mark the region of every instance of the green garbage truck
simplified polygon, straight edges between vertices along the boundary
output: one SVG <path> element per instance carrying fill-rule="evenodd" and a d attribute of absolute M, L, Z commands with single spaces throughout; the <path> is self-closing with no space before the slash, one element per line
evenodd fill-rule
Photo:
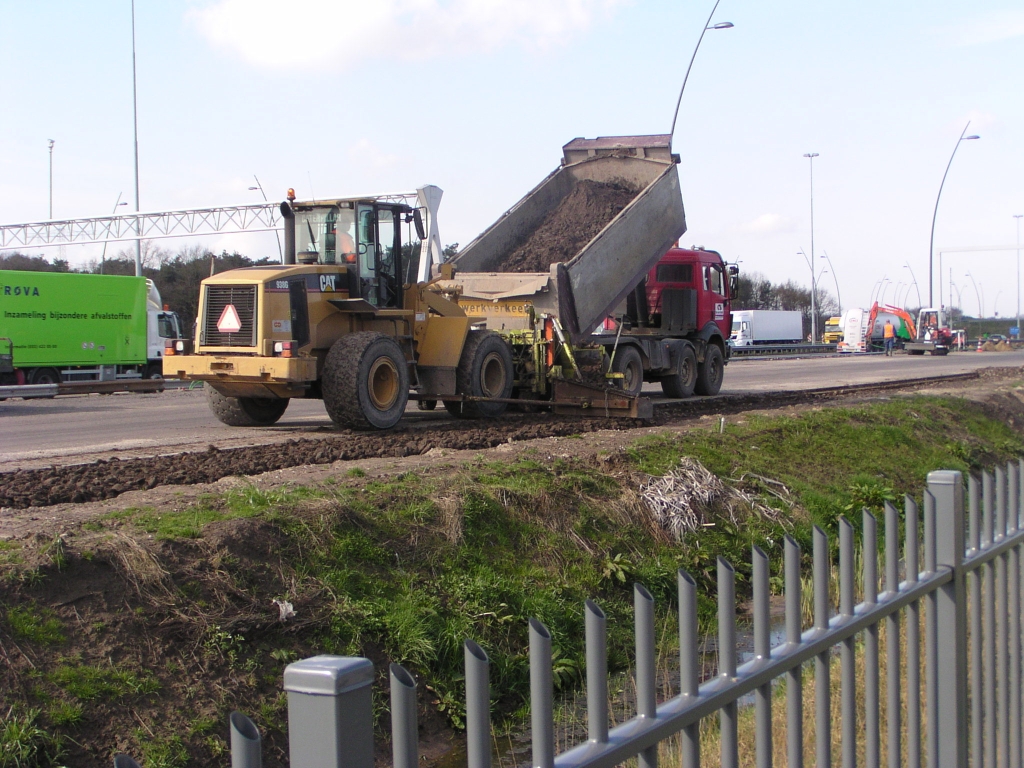
<path fill-rule="evenodd" d="M 14 385 L 116 380 L 134 378 L 159 378 L 162 374 L 162 357 L 166 339 L 183 338 L 179 316 L 165 307 L 153 282 L 142 277 L 0 270 L 0 339 L 9 339 L 13 371 L 0 372 L 0 384 Z"/>

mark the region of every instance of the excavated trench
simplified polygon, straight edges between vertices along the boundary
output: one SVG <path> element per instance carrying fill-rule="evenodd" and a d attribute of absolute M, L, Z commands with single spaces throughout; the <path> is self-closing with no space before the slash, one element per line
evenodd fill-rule
<path fill-rule="evenodd" d="M 160 485 L 187 485 L 213 482 L 228 476 L 250 476 L 291 467 L 375 458 L 418 456 L 433 449 L 474 450 L 492 448 L 504 443 L 589 433 L 601 430 L 626 430 L 652 424 L 669 424 L 707 414 L 724 415 L 759 409 L 805 404 L 820 404 L 875 392 L 919 388 L 923 383 L 978 379 L 978 372 L 942 377 L 824 389 L 721 396 L 657 403 L 654 422 L 620 419 L 554 416 L 550 414 L 507 414 L 495 421 L 480 420 L 472 421 L 455 420 L 416 427 L 408 426 L 380 433 L 341 432 L 327 437 L 293 439 L 285 442 L 220 450 L 212 446 L 203 451 L 142 458 L 101 460 L 91 463 L 0 473 L 0 508 L 15 509 L 110 499 L 128 491 L 150 489 Z"/>
<path fill-rule="evenodd" d="M 0 508 L 19 509 L 63 503 L 79 503 L 113 498 L 128 491 L 153 488 L 159 485 L 186 485 L 212 482 L 231 475 L 249 476 L 306 464 L 328 464 L 336 461 L 421 455 L 435 448 L 460 450 L 487 449 L 505 443 L 591 432 L 604 429 L 624 429 L 638 426 L 632 419 L 593 419 L 552 417 L 540 414 L 506 416 L 499 422 L 453 422 L 427 428 L 401 428 L 381 433 L 343 433 L 325 438 L 302 438 L 274 444 L 219 450 L 211 445 L 206 451 L 142 458 L 101 460 L 93 463 L 0 473 Z"/>

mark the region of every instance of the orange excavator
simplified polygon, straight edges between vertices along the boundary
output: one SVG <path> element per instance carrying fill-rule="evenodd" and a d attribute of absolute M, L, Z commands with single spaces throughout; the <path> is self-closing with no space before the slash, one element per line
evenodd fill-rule
<path fill-rule="evenodd" d="M 887 320 L 891 321 L 895 327 L 897 342 L 900 346 L 913 341 L 917 338 L 917 327 L 913 319 L 904 309 L 890 305 L 881 305 L 875 301 L 871 309 L 866 327 L 867 331 L 866 336 L 869 340 L 872 348 L 884 346 L 884 325 Z"/>

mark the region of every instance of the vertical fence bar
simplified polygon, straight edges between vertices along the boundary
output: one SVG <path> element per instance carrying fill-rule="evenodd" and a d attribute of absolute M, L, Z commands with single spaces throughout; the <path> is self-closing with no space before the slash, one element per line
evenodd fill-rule
<path fill-rule="evenodd" d="M 416 684 L 411 674 L 403 666 L 393 663 L 390 666 L 390 680 L 393 762 L 394 768 L 418 768 L 418 731 L 416 701 Z"/>
<path fill-rule="evenodd" d="M 802 615 L 802 586 L 800 570 L 801 550 L 799 544 L 787 533 L 785 540 L 784 578 L 785 584 L 785 615 L 787 643 L 794 649 L 801 643 Z M 787 673 L 786 683 L 787 703 L 787 768 L 803 768 L 803 740 L 802 669 L 798 666 Z"/>
<path fill-rule="evenodd" d="M 983 639 L 984 645 L 983 660 L 984 710 L 983 716 L 984 736 L 985 768 L 996 768 L 997 762 L 996 697 L 996 666 L 995 661 L 996 647 L 995 590 L 996 577 L 994 564 L 991 560 L 984 565 L 983 608 Z M 994 484 L 992 475 L 987 472 L 982 472 L 982 547 L 987 550 L 994 542 Z"/>
<path fill-rule="evenodd" d="M 634 587 L 635 640 L 636 648 L 636 669 L 637 715 L 644 718 L 656 718 L 657 701 L 656 676 L 655 635 L 654 602 L 653 597 L 643 585 L 636 583 Z M 639 768 L 657 768 L 658 748 L 656 744 L 639 754 Z"/>
<path fill-rule="evenodd" d="M 851 636 L 841 642 L 841 676 L 840 685 L 841 707 L 841 763 L 844 768 L 856 768 L 856 675 L 855 658 L 856 636 Z M 854 609 L 854 554 L 853 527 L 846 518 L 841 516 L 839 522 L 840 615 L 845 620 L 852 620 Z"/>
<path fill-rule="evenodd" d="M 1020 695 L 1017 699 L 1020 715 L 1015 722 L 1020 723 L 1021 733 L 1021 744 L 1017 752 L 1018 765 L 1024 765 L 1024 617 L 1020 616 L 1024 608 L 1024 547 L 1019 546 L 1015 548 L 1017 552 L 1018 574 L 1017 584 L 1018 596 L 1018 620 L 1020 624 L 1019 631 L 1015 633 L 1016 642 L 1015 646 L 1017 655 L 1020 660 L 1020 673 L 1015 680 L 1020 688 Z M 1012 514 L 1017 521 L 1016 526 L 1018 531 L 1024 530 L 1024 457 L 1016 462 L 1017 491 L 1016 506 Z"/>
<path fill-rule="evenodd" d="M 938 635 L 937 614 L 937 592 L 930 592 L 926 598 L 925 635 L 925 677 L 926 744 L 928 755 L 928 767 L 933 768 L 940 768 L 938 708 L 938 674 L 939 666 L 937 650 Z M 936 508 L 934 496 L 927 489 L 924 493 L 924 540 L 925 572 L 932 576 L 936 571 Z"/>
<path fill-rule="evenodd" d="M 769 561 L 766 554 L 755 545 L 752 549 L 753 571 L 753 601 L 754 647 L 755 659 L 766 661 L 770 658 L 770 645 Z M 772 683 L 768 682 L 755 691 L 755 743 L 757 768 L 772 768 Z"/>
<path fill-rule="evenodd" d="M 1009 664 L 1009 762 L 1010 768 L 1021 768 L 1021 677 L 1020 648 L 1021 634 L 1020 611 L 1020 549 L 1018 545 L 1008 552 L 1008 578 L 1009 596 L 1008 614 Z M 1007 462 L 1007 521 L 1008 535 L 1016 535 L 1019 529 L 1019 477 L 1017 463 Z"/>
<path fill-rule="evenodd" d="M 719 676 L 727 680 L 733 680 L 736 674 L 735 571 L 729 562 L 719 556 L 717 563 L 718 593 L 718 642 Z M 739 768 L 738 745 L 738 707 L 735 700 L 720 709 L 721 749 L 721 768 Z"/>
<path fill-rule="evenodd" d="M 608 742 L 608 706 L 606 616 L 600 607 L 588 598 L 585 602 L 585 617 L 587 692 L 588 737 L 591 742 L 604 743 Z"/>
<path fill-rule="evenodd" d="M 466 687 L 467 768 L 490 768 L 491 764 L 490 695 L 489 678 L 489 658 L 484 649 L 475 642 L 468 639 L 464 642 L 464 652 Z"/>
<path fill-rule="evenodd" d="M 677 577 L 679 600 L 680 689 L 683 696 L 694 698 L 699 697 L 700 669 L 700 659 L 698 641 L 696 581 L 684 570 L 678 570 Z M 700 756 L 699 722 L 684 729 L 681 738 L 681 768 L 699 768 Z"/>
<path fill-rule="evenodd" d="M 262 768 L 262 753 L 261 736 L 258 729 L 251 719 L 236 710 L 229 715 L 229 723 L 231 758 L 231 768 Z"/>
<path fill-rule="evenodd" d="M 972 765 L 978 768 L 982 768 L 984 759 L 985 748 L 983 734 L 983 721 L 982 622 L 982 571 L 976 568 L 970 573 L 970 636 L 971 696 L 971 747 Z M 972 554 L 980 553 L 981 543 L 981 531 L 980 508 L 981 485 L 976 477 L 972 475 L 968 478 L 969 532 L 969 547 Z"/>
<path fill-rule="evenodd" d="M 889 614 L 886 620 L 887 684 L 887 742 L 888 768 L 900 768 L 902 761 L 901 726 L 901 689 L 900 684 L 901 664 L 899 611 Z M 885 505 L 885 592 L 890 600 L 899 592 L 899 515 L 894 505 L 887 501 Z"/>
<path fill-rule="evenodd" d="M 554 768 L 553 708 L 552 649 L 550 632 L 538 619 L 530 618 L 529 623 L 532 753 L 533 768 Z"/>
<path fill-rule="evenodd" d="M 865 707 L 865 765 L 870 766 L 880 766 L 879 699 L 879 626 L 876 622 L 865 630 L 864 647 L 864 659 L 865 681 L 864 685 Z M 869 609 L 876 604 L 878 589 L 877 558 L 878 547 L 876 518 L 868 511 L 864 509 L 862 528 L 863 568 L 863 602 Z"/>
<path fill-rule="evenodd" d="M 1008 718 L 1009 708 L 1009 694 L 1008 687 L 1009 679 L 1008 648 L 1008 588 L 1007 557 L 1004 553 L 995 559 L 996 576 L 996 633 L 997 717 L 996 724 L 999 754 L 998 765 L 1002 768 L 1008 768 L 1010 723 Z M 1004 469 L 998 465 L 994 471 L 996 498 L 996 526 L 993 540 L 998 543 L 1005 540 L 1007 532 L 1007 515 L 1006 478 Z"/>
<path fill-rule="evenodd" d="M 942 673 L 937 682 L 937 719 L 939 764 L 943 766 L 964 766 L 967 761 L 968 708 L 967 701 L 967 648 L 966 585 L 963 565 L 965 553 L 965 522 L 962 474 L 954 471 L 935 471 L 928 474 L 928 489 L 934 500 L 935 519 L 933 526 L 935 537 L 928 546 L 935 548 L 935 565 L 952 570 L 952 579 L 941 586 L 935 594 L 937 639 L 936 660 Z"/>
<path fill-rule="evenodd" d="M 815 657 L 815 708 L 816 762 L 817 768 L 830 768 L 831 761 L 830 654 L 827 650 Z M 828 537 L 820 527 L 815 526 L 813 530 L 813 577 L 814 599 L 814 625 L 816 630 L 827 631 L 829 624 L 830 603 L 829 598 L 829 584 L 831 567 L 828 546 Z"/>
<path fill-rule="evenodd" d="M 920 601 L 914 601 L 907 606 L 907 742 L 908 767 L 919 768 L 921 763 L 920 648 Z M 919 536 L 918 505 L 908 494 L 905 498 L 905 523 L 906 527 L 905 542 L 906 580 L 909 585 L 916 583 L 919 577 Z"/>

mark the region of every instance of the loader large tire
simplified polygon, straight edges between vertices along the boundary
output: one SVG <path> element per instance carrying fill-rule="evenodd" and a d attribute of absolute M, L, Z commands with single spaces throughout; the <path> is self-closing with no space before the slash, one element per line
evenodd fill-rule
<path fill-rule="evenodd" d="M 288 407 L 289 399 L 281 398 L 227 397 L 209 385 L 205 385 L 205 389 L 209 406 L 216 418 L 228 426 L 243 427 L 269 426 L 277 422 Z"/>
<path fill-rule="evenodd" d="M 343 336 L 332 345 L 325 360 L 321 384 L 323 399 L 328 415 L 340 427 L 359 429 L 387 429 L 395 426 L 404 414 L 408 400 L 409 390 L 408 366 L 402 350 L 394 339 L 384 334 L 375 332 L 358 332 Z"/>
<path fill-rule="evenodd" d="M 500 335 L 492 331 L 471 331 L 467 336 L 456 372 L 456 393 L 474 397 L 510 398 L 514 380 L 514 366 L 510 348 Z M 508 404 L 503 402 L 457 401 L 445 401 L 445 408 L 453 415 L 466 418 L 495 418 L 506 411 Z"/>
<path fill-rule="evenodd" d="M 700 395 L 716 395 L 720 390 L 724 377 L 724 358 L 721 350 L 715 343 L 707 343 L 704 362 L 699 365 L 695 388 L 695 392 Z"/>
<path fill-rule="evenodd" d="M 675 398 L 687 398 L 693 395 L 697 380 L 698 366 L 694 350 L 688 343 L 678 350 L 678 356 L 675 367 L 672 373 L 661 378 L 662 390 L 666 397 Z"/>
<path fill-rule="evenodd" d="M 612 363 L 612 372 L 624 374 L 622 379 L 607 379 L 616 387 L 633 396 L 638 396 L 642 390 L 644 375 L 643 364 L 640 352 L 634 347 L 630 345 L 623 345 L 616 350 L 614 359 Z"/>

